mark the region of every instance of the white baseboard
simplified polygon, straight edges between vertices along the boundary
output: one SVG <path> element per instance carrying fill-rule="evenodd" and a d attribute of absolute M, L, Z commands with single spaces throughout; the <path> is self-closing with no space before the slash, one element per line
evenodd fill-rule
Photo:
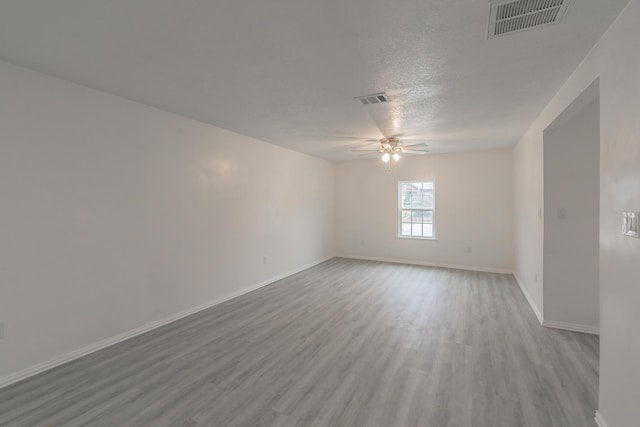
<path fill-rule="evenodd" d="M 81 348 L 57 357 L 48 360 L 10 375 L 0 378 L 0 389 L 38 374 L 118 343 L 153 330 L 219 304 L 253 291 L 270 284 L 307 269 L 333 258 L 333 256 L 329 256 L 281 274 L 239 291 L 205 303 L 159 320 L 151 322 L 140 327 Z"/>
<path fill-rule="evenodd" d="M 604 420 L 600 412 L 598 411 L 596 411 L 595 416 L 595 420 L 599 427 L 608 427 L 608 425 Z"/>
<path fill-rule="evenodd" d="M 599 335 L 599 328 L 594 326 L 585 325 L 554 321 L 544 319 L 543 315 L 536 305 L 533 299 L 528 292 L 517 275 L 514 275 L 519 286 L 527 301 L 531 307 L 541 325 L 545 327 L 551 328 L 591 334 Z"/>
<path fill-rule="evenodd" d="M 515 273 L 514 275 L 515 279 L 519 286 L 526 299 L 533 311 L 541 325 L 543 325 L 544 320 L 543 316 L 541 312 L 538 308 L 533 299 L 530 295 L 526 289 L 522 284 L 522 282 Z"/>
<path fill-rule="evenodd" d="M 493 273 L 504 274 L 513 274 L 512 270 L 487 267 L 468 266 L 453 264 L 448 264 L 436 263 L 425 261 L 378 257 L 374 257 L 346 254 L 342 254 L 335 257 L 343 258 L 363 260 L 384 262 L 414 265 L 427 266 L 432 267 L 453 269 L 473 271 Z"/>
<path fill-rule="evenodd" d="M 546 327 L 571 331 L 591 334 L 598 335 L 600 334 L 599 328 L 594 326 L 577 324 L 547 320 L 543 320 L 542 325 Z"/>

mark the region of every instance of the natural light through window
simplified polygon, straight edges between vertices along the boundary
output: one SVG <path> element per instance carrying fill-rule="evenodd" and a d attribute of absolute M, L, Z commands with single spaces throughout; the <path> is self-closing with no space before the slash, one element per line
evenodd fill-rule
<path fill-rule="evenodd" d="M 434 238 L 434 211 L 435 207 L 434 200 L 434 182 L 410 181 L 401 181 L 398 186 L 399 198 L 399 237 L 420 238 Z"/>

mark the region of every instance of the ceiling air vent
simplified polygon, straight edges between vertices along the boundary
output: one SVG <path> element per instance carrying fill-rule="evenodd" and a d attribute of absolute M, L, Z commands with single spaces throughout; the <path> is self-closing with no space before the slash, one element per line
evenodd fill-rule
<path fill-rule="evenodd" d="M 558 23 L 562 20 L 571 1 L 571 0 L 511 0 L 507 1 L 491 1 L 490 6 L 490 12 L 488 32 L 488 39 Z"/>
<path fill-rule="evenodd" d="M 355 98 L 362 102 L 362 104 L 367 105 L 373 104 L 386 103 L 390 101 L 389 97 L 386 93 L 382 92 L 382 93 L 375 94 L 357 97 Z"/>

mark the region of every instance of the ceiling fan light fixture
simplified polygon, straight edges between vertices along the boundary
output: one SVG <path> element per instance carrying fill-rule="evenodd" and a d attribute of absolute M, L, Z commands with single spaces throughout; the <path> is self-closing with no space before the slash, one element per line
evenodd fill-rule
<path fill-rule="evenodd" d="M 404 155 L 426 154 L 428 150 L 414 149 L 418 146 L 426 146 L 425 143 L 414 144 L 407 147 L 403 147 L 399 145 L 400 139 L 395 136 L 390 137 L 386 137 L 380 140 L 380 147 L 378 150 L 362 149 L 351 150 L 351 151 L 376 152 L 380 155 L 379 159 L 385 164 L 385 170 L 389 170 L 392 158 L 394 162 L 398 162 Z"/>

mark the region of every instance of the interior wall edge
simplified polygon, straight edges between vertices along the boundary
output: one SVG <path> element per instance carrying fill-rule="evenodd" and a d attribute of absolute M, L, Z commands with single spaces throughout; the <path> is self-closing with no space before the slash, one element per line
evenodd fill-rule
<path fill-rule="evenodd" d="M 327 261 L 335 257 L 331 255 L 280 274 L 258 283 L 224 296 L 158 320 L 146 324 L 134 329 L 97 342 L 43 362 L 4 377 L 0 379 L 0 389 L 16 383 L 36 375 L 116 344 L 143 334 L 217 305 L 241 296 Z"/>
<path fill-rule="evenodd" d="M 609 425 L 607 424 L 602 416 L 601 412 L 598 409 L 595 414 L 595 420 L 599 427 L 609 427 Z"/>
<path fill-rule="evenodd" d="M 513 275 L 514 274 L 513 270 L 489 267 L 475 266 L 469 266 L 454 264 L 450 264 L 436 263 L 427 261 L 396 258 L 376 257 L 365 256 L 350 254 L 340 254 L 335 257 L 342 258 L 373 261 L 404 264 L 424 266 L 440 268 L 444 268 L 462 270 L 483 272 L 492 273 Z"/>
<path fill-rule="evenodd" d="M 514 276 L 522 293 L 532 309 L 538 320 L 541 325 L 544 325 L 544 318 L 541 312 L 538 308 L 533 299 L 530 295 L 526 289 L 522 284 L 522 280 L 518 276 L 517 272 L 514 272 Z"/>

